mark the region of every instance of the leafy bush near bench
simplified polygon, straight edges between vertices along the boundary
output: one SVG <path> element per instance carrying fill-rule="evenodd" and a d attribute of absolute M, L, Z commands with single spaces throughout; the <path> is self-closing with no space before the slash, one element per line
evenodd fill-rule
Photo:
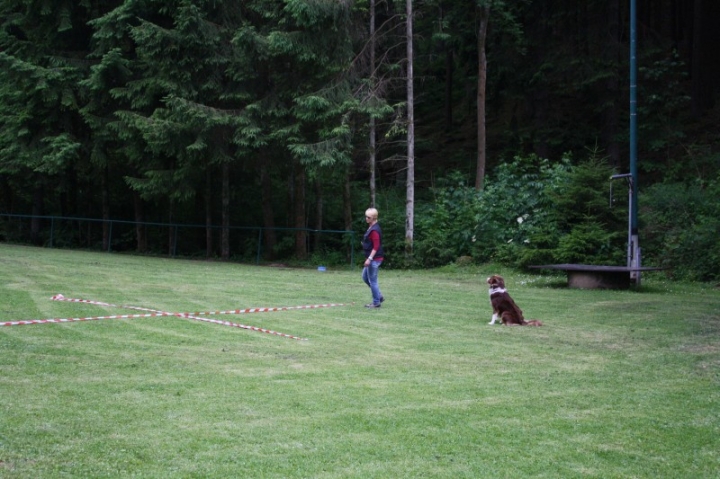
<path fill-rule="evenodd" d="M 577 162 L 567 157 L 555 162 L 533 156 L 515 157 L 512 161 L 500 164 L 487 178 L 485 189 L 479 192 L 469 185 L 465 175 L 455 171 L 438 180 L 431 196 L 416 201 L 413 255 L 405 255 L 405 212 L 404 197 L 394 190 L 384 193 L 381 216 L 389 268 L 434 267 L 455 263 L 460 258 L 478 263 L 493 262 L 514 267 L 553 263 L 625 264 L 627 259 L 628 191 L 625 181 L 616 181 L 611 185 L 610 176 L 616 172 L 599 155 L 592 154 Z M 643 265 L 668 267 L 668 273 L 677 278 L 706 281 L 720 281 L 720 178 L 709 182 L 689 181 L 641 186 L 639 198 L 639 233 Z"/>

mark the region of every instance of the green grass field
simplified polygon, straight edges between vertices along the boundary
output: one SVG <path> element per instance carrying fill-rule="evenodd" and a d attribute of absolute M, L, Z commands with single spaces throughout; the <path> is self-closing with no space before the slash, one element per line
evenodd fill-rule
<path fill-rule="evenodd" d="M 720 478 L 720 290 L 712 285 L 675 283 L 647 274 L 639 291 L 574 290 L 563 287 L 563 278 L 524 274 L 489 266 L 425 271 L 380 271 L 380 285 L 387 300 L 380 310 L 365 310 L 370 294 L 360 277 L 361 271 L 278 268 L 0 245 L 0 321 L 138 314 L 135 310 L 50 300 L 55 295 L 176 312 L 187 312 L 354 302 L 348 306 L 212 317 L 303 337 L 305 341 L 177 317 L 121 319 L 0 327 L 0 478 L 234 478 Z M 529 318 L 543 320 L 543 328 L 489 326 L 490 310 L 485 277 L 496 272 L 505 276 L 508 289 Z"/>

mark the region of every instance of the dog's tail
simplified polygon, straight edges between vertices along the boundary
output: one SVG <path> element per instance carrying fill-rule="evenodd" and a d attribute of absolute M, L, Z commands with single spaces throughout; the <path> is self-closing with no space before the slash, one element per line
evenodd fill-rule
<path fill-rule="evenodd" d="M 527 320 L 524 325 L 531 326 L 542 326 L 543 324 L 541 321 L 537 320 Z"/>

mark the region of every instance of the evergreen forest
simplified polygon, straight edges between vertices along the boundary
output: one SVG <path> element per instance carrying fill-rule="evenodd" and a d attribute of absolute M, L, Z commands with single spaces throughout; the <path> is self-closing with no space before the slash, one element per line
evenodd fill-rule
<path fill-rule="evenodd" d="M 348 264 L 365 228 L 363 211 L 373 205 L 379 209 L 388 267 L 432 267 L 461 262 L 496 262 L 519 267 L 552 262 L 625 263 L 628 213 L 628 184 L 610 177 L 629 172 L 631 0 L 60 0 L 0 0 L 0 241 L 221 259 Z M 667 267 L 672 277 L 720 281 L 720 28 L 720 3 L 716 0 L 637 0 L 637 101 L 640 241 L 644 264 Z"/>

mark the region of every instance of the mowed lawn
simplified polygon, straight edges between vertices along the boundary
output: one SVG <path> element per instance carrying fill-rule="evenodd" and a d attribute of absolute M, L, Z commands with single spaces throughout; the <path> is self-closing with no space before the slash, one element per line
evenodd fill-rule
<path fill-rule="evenodd" d="M 0 327 L 0 478 L 525 478 L 720 478 L 720 291 L 715 285 L 672 282 L 659 275 L 646 275 L 640 291 L 575 290 L 563 287 L 563 276 L 540 276 L 489 266 L 420 271 L 380 271 L 380 285 L 387 300 L 379 311 L 362 308 L 371 298 L 358 269 L 297 269 L 0 245 L 0 322 L 144 313 L 126 308 L 50 300 L 55 295 L 177 313 L 347 303 L 342 306 L 202 317 L 285 333 L 305 340 L 175 316 L 95 320 Z M 541 328 L 491 326 L 486 276 L 504 274 L 509 291 L 528 317 L 544 321 Z"/>

